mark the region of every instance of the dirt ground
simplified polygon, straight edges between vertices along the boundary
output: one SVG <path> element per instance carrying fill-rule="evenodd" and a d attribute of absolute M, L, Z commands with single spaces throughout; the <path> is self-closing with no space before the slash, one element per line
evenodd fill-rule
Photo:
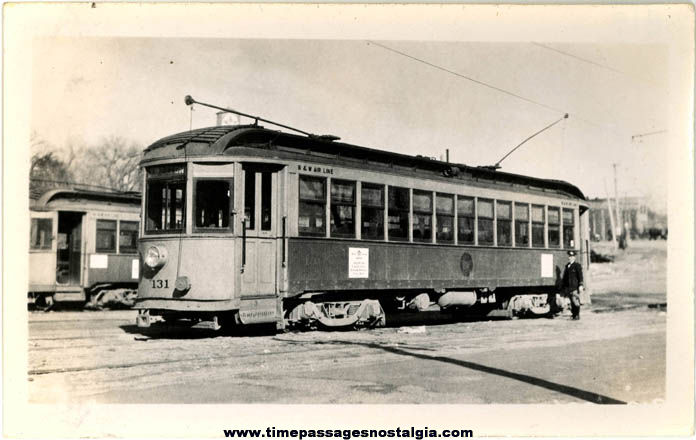
<path fill-rule="evenodd" d="M 617 253 L 615 263 L 593 264 L 590 270 L 594 304 L 583 308 L 581 321 L 571 321 L 568 316 L 551 319 L 461 322 L 437 325 L 398 325 L 372 330 L 341 332 L 293 332 L 274 335 L 238 336 L 215 335 L 204 331 L 139 333 L 133 311 L 31 313 L 29 323 L 29 395 L 32 402 L 189 403 L 552 403 L 578 402 L 611 403 L 660 401 L 665 395 L 666 242 L 633 242 L 625 252 Z"/>

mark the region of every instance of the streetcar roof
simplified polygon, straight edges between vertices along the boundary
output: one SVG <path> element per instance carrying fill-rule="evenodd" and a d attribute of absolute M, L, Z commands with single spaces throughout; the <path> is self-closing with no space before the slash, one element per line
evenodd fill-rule
<path fill-rule="evenodd" d="M 335 141 L 331 136 L 307 136 L 292 134 L 277 130 L 272 130 L 256 125 L 230 125 L 203 128 L 179 133 L 160 139 L 145 149 L 142 164 L 159 159 L 170 159 L 187 156 L 227 154 L 236 147 L 256 148 L 266 150 L 279 150 L 284 147 L 304 154 L 305 159 L 310 159 L 313 152 L 324 158 L 333 157 L 338 160 L 347 159 L 368 161 L 372 164 L 377 163 L 389 166 L 398 166 L 431 172 L 440 176 L 449 174 L 451 179 L 476 179 L 485 181 L 502 182 L 563 192 L 584 200 L 585 196 L 577 187 L 565 181 L 539 178 L 499 171 L 482 167 L 477 167 L 442 161 L 421 156 L 414 156 L 375 149 Z"/>
<path fill-rule="evenodd" d="M 29 195 L 32 199 L 32 208 L 46 208 L 49 203 L 58 200 L 69 200 L 73 201 L 77 200 L 101 202 L 112 203 L 122 203 L 126 204 L 139 205 L 141 200 L 141 195 L 137 192 L 103 191 L 67 187 L 65 188 L 53 188 L 45 191 L 38 197 L 36 193 Z"/>

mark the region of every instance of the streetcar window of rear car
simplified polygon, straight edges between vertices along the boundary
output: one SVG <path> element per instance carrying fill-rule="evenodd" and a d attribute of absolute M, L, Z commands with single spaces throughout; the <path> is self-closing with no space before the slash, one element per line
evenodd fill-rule
<path fill-rule="evenodd" d="M 31 218 L 30 245 L 30 249 L 51 249 L 52 245 L 52 219 Z"/>
<path fill-rule="evenodd" d="M 147 213 L 146 232 L 169 231 L 183 230 L 185 219 L 184 215 L 185 211 L 185 181 L 176 181 L 150 180 L 147 185 Z"/>
<path fill-rule="evenodd" d="M 195 185 L 194 212 L 194 227 L 199 228 L 227 231 L 229 227 L 230 210 L 231 190 L 232 186 L 228 180 L 196 180 Z"/>
<path fill-rule="evenodd" d="M 475 224 L 475 220 L 474 199 L 471 197 L 458 196 L 457 201 L 458 225 L 458 244 L 474 244 Z"/>
<path fill-rule="evenodd" d="M 119 234 L 119 253 L 136 253 L 137 249 L 138 226 L 138 222 L 130 221 L 120 221 Z"/>
<path fill-rule="evenodd" d="M 572 248 L 575 246 L 574 237 L 574 210 L 570 209 L 563 209 L 563 242 L 565 248 Z"/>
<path fill-rule="evenodd" d="M 494 243 L 493 222 L 493 202 L 490 200 L 485 200 L 479 199 L 477 205 L 478 231 L 478 244 L 482 245 L 491 245 Z"/>
<path fill-rule="evenodd" d="M 384 186 L 378 185 L 374 185 L 363 183 L 361 189 L 361 219 L 362 223 L 361 236 L 364 239 L 384 239 Z"/>
<path fill-rule="evenodd" d="M 432 215 L 433 211 L 432 196 L 431 192 L 413 190 L 413 240 L 421 242 L 432 242 Z"/>
<path fill-rule="evenodd" d="M 326 236 L 325 226 L 326 184 L 326 179 L 306 176 L 300 176 L 299 183 L 299 216 L 298 221 L 299 231 L 299 235 L 308 236 Z"/>
<path fill-rule="evenodd" d="M 409 226 L 410 196 L 408 188 L 392 187 L 390 186 L 388 192 L 388 240 L 405 241 L 409 240 L 408 230 Z"/>
<path fill-rule="evenodd" d="M 331 220 L 330 235 L 333 237 L 340 237 L 351 238 L 355 237 L 355 182 L 342 181 L 333 179 L 331 181 L 331 204 L 330 206 Z"/>
<path fill-rule="evenodd" d="M 548 207 L 548 238 L 550 247 L 560 247 L 560 212 L 559 208 Z"/>
<path fill-rule="evenodd" d="M 510 246 L 512 241 L 511 234 L 511 202 L 506 202 L 496 201 L 496 218 L 497 240 L 497 245 L 502 246 Z"/>
<path fill-rule="evenodd" d="M 97 220 L 96 243 L 96 252 L 116 252 L 116 220 Z"/>
<path fill-rule="evenodd" d="M 438 194 L 436 196 L 436 224 L 437 226 L 436 239 L 438 243 L 454 243 L 454 196 L 449 194 Z"/>
<path fill-rule="evenodd" d="M 544 208 L 543 206 L 533 205 L 532 208 L 532 246 L 537 247 L 545 247 L 544 235 L 545 219 Z"/>
<path fill-rule="evenodd" d="M 515 203 L 514 207 L 515 219 L 515 246 L 529 246 L 529 204 L 523 204 Z"/>

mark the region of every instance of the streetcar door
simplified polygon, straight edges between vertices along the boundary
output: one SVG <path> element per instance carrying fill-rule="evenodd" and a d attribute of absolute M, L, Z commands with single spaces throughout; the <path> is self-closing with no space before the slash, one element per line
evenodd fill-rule
<path fill-rule="evenodd" d="M 241 287 L 241 297 L 264 296 L 276 296 L 276 278 L 278 249 L 279 213 L 278 207 L 279 167 L 256 164 L 243 164 L 244 178 L 244 224 L 242 232 L 242 253 L 243 267 Z"/>
<path fill-rule="evenodd" d="M 58 284 L 69 285 L 81 285 L 82 238 L 82 223 L 83 213 L 79 212 L 71 212 L 61 211 L 58 216 L 57 256 L 56 279 Z"/>

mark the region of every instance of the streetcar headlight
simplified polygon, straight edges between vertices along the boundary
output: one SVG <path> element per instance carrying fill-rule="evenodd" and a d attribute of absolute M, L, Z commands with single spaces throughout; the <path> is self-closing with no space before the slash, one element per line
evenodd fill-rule
<path fill-rule="evenodd" d="M 150 246 L 146 251 L 144 261 L 145 265 L 152 269 L 165 265 L 167 257 L 165 248 L 160 248 L 156 246 Z"/>

